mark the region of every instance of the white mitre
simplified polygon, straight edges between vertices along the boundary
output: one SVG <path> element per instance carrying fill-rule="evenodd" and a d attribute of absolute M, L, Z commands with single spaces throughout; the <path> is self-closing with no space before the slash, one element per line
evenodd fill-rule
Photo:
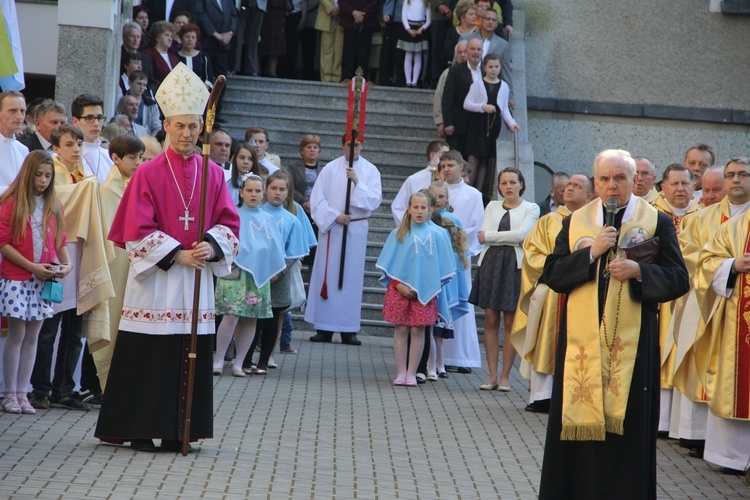
<path fill-rule="evenodd" d="M 158 89 L 155 97 L 158 104 L 165 117 L 169 117 L 181 115 L 203 115 L 206 106 L 210 95 L 202 79 L 184 64 L 180 61 L 171 71 L 162 82 Z"/>

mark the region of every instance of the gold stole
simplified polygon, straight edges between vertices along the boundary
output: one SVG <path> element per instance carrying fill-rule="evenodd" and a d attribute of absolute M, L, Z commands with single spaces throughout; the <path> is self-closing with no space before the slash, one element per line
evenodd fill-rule
<path fill-rule="evenodd" d="M 641 322 L 641 304 L 631 299 L 627 282 L 610 279 L 601 323 L 597 321 L 598 288 L 600 259 L 595 264 L 597 271 L 595 279 L 576 288 L 567 298 L 567 348 L 565 362 L 563 388 L 563 407 L 561 440 L 600 441 L 605 440 L 605 432 L 624 434 L 624 420 L 640 334 Z M 594 239 L 602 227 L 600 202 L 593 202 L 571 214 L 569 238 L 571 252 L 576 249 L 576 244 L 585 239 Z M 630 220 L 622 224 L 619 244 L 630 230 L 637 227 L 645 230 L 649 239 L 655 234 L 658 216 L 657 211 L 642 199 L 636 198 L 635 210 Z"/>

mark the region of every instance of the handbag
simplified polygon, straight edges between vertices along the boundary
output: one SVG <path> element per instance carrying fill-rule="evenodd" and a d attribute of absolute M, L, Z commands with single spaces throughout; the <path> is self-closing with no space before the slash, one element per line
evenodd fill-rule
<path fill-rule="evenodd" d="M 50 279 L 45 282 L 41 294 L 41 299 L 44 300 L 57 303 L 61 303 L 63 298 L 63 289 L 62 284 L 53 279 Z"/>
<path fill-rule="evenodd" d="M 640 263 L 647 264 L 654 264 L 659 262 L 660 258 L 660 246 L 659 237 L 654 237 L 631 246 L 622 249 L 625 254 L 627 259 Z"/>

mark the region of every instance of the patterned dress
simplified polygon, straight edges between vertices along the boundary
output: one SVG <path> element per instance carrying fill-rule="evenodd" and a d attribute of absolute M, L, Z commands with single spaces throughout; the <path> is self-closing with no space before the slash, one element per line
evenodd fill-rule
<path fill-rule="evenodd" d="M 0 279 L 0 315 L 8 316 L 26 321 L 42 320 L 53 316 L 54 312 L 50 302 L 41 299 L 41 293 L 45 282 L 32 275 L 28 281 L 14 280 L 4 278 Z M 37 196 L 35 202 L 35 210 L 30 217 L 33 238 L 34 262 L 40 261 L 44 245 L 43 218 L 43 208 L 44 204 L 41 196 Z"/>
<path fill-rule="evenodd" d="M 241 317 L 262 319 L 272 317 L 270 282 L 258 288 L 251 274 L 241 269 L 239 280 L 217 279 L 215 299 L 216 307 L 216 313 L 221 315 L 228 314 Z"/>

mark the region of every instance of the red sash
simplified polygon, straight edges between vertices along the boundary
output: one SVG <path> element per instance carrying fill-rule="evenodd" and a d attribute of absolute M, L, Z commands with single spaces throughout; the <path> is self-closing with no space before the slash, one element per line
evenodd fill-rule
<path fill-rule="evenodd" d="M 750 274 L 743 273 L 740 275 L 741 281 L 741 289 L 737 315 L 737 330 L 735 339 L 736 345 L 735 374 L 734 401 L 734 418 L 745 419 L 750 419 Z M 746 242 L 745 253 L 750 253 L 750 236 Z"/>

